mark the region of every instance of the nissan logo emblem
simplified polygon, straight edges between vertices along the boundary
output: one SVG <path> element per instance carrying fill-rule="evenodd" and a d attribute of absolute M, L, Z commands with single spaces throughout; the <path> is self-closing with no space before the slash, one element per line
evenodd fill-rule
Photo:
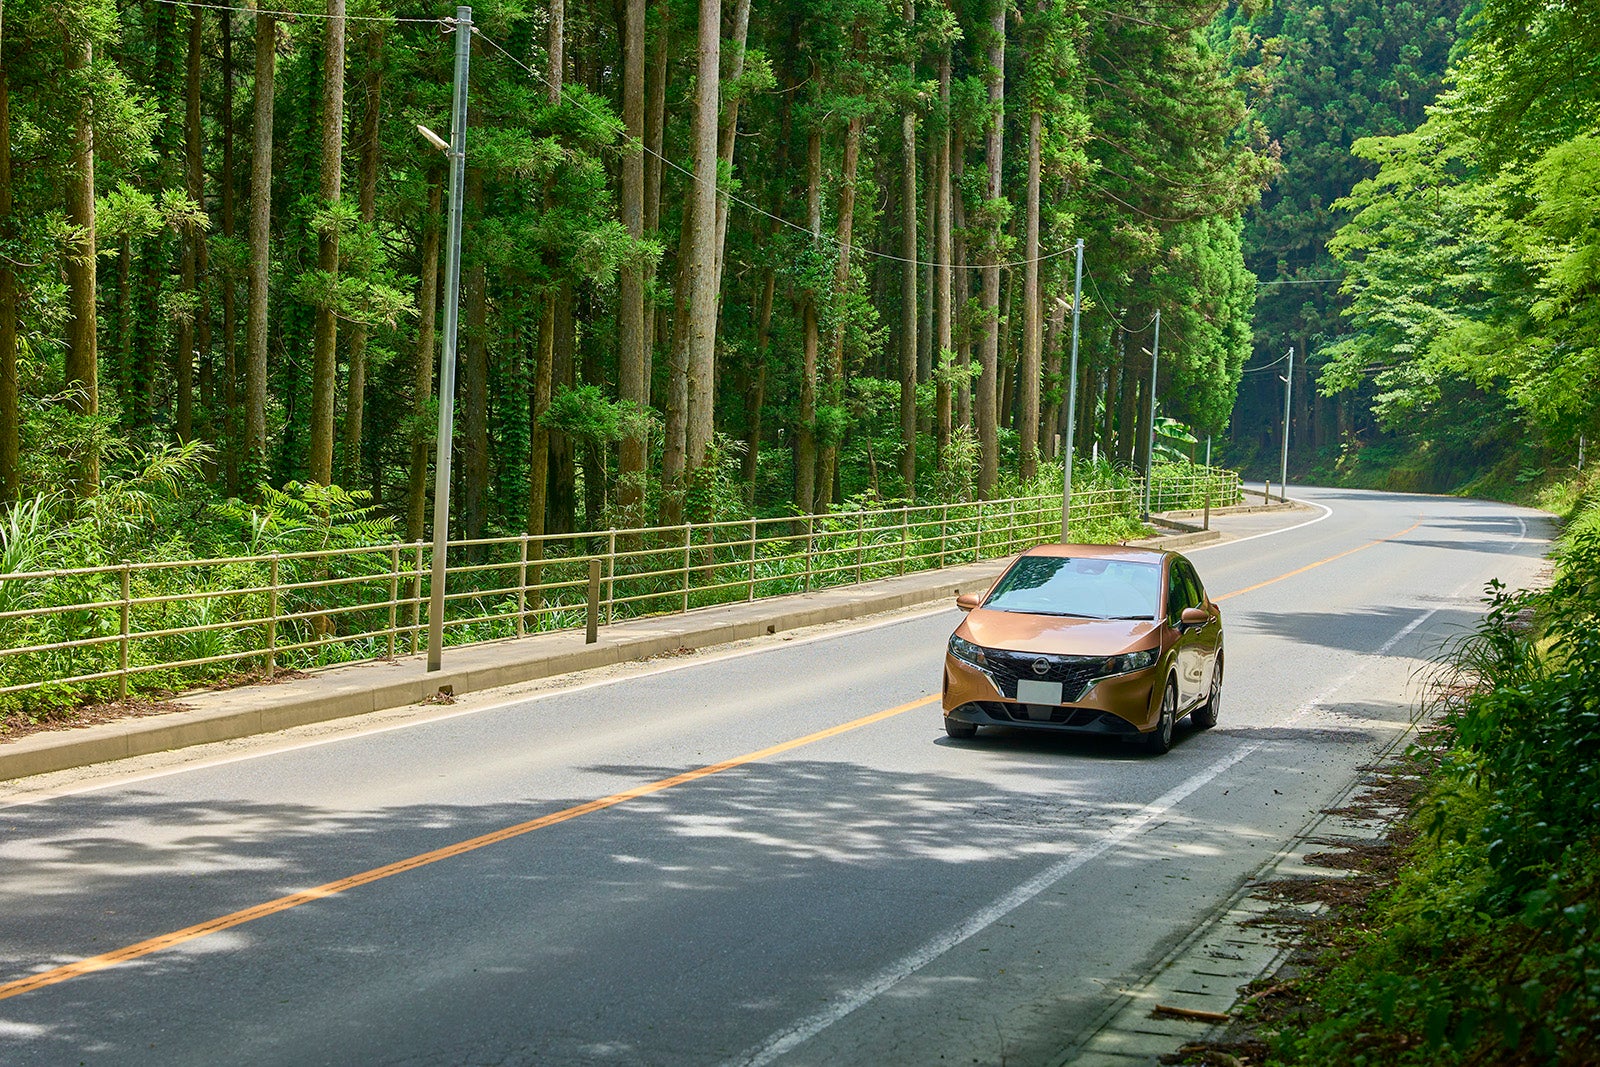
<path fill-rule="evenodd" d="M 1032 671 L 1036 676 L 1043 677 L 1049 673 L 1052 665 L 1048 659 L 1041 657 L 1034 660 L 1031 666 Z"/>

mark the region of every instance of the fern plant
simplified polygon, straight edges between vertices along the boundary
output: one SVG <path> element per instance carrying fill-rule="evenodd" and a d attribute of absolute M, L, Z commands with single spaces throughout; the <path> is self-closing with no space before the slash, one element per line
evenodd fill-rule
<path fill-rule="evenodd" d="M 339 486 L 290 481 L 280 491 L 265 483 L 258 486 L 259 504 L 248 504 L 233 498 L 216 508 L 219 516 L 233 520 L 244 530 L 246 555 L 261 555 L 273 552 L 323 551 L 332 548 L 359 547 L 391 541 L 395 525 L 394 518 L 378 515 L 378 506 L 370 503 L 370 493 L 363 490 L 349 491 Z"/>

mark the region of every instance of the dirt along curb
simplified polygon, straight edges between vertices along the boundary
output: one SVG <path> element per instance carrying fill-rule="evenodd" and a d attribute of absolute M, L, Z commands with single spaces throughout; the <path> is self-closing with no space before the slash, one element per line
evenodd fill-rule
<path fill-rule="evenodd" d="M 1389 837 L 1408 813 L 1407 802 L 1388 797 L 1381 783 L 1398 769 L 1408 748 L 1420 735 L 1415 723 L 1387 743 L 1372 762 L 1327 806 L 1317 811 L 1225 901 L 1147 975 L 1123 988 L 1120 997 L 1057 1058 L 1050 1067 L 1154 1067 L 1173 1062 L 1240 1063 L 1229 1046 L 1256 1039 L 1251 1025 L 1240 1017 L 1259 999 L 1282 990 L 1277 980 L 1299 949 L 1304 925 L 1324 917 L 1340 882 L 1360 882 L 1360 864 L 1342 857 L 1388 847 Z"/>
<path fill-rule="evenodd" d="M 940 570 L 921 572 L 810 593 L 696 609 L 684 614 L 632 620 L 600 628 L 595 644 L 587 644 L 581 629 L 444 649 L 442 669 L 428 674 L 423 655 L 331 667 L 275 683 L 186 693 L 174 698 L 180 710 L 35 733 L 0 744 L 0 781 L 15 779 L 386 710 L 540 679 L 922 605 L 986 586 L 1007 562 L 1004 558 Z M 1174 548 L 1223 537 L 1218 530 L 1153 538 L 1140 544 Z"/>

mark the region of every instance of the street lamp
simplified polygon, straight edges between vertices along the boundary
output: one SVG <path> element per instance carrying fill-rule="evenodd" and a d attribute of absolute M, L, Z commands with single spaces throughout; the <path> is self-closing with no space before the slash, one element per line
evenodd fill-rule
<path fill-rule="evenodd" d="M 1069 375 L 1069 391 L 1064 458 L 1064 477 L 1062 530 L 1062 543 L 1070 543 L 1069 524 L 1072 489 L 1073 457 L 1075 442 L 1078 356 L 1079 352 L 1079 329 L 1081 306 L 1081 287 L 1083 268 L 1084 239 L 1076 240 L 1076 269 L 1073 305 L 1073 321 Z"/>
<path fill-rule="evenodd" d="M 431 563 L 427 672 L 439 671 L 441 663 L 449 517 L 449 499 L 456 365 L 467 106 L 468 73 L 472 28 L 471 7 L 459 6 L 455 18 L 456 47 L 451 134 L 449 143 L 420 123 L 416 129 L 434 147 L 446 153 L 450 161 L 448 241 L 443 342 L 441 351 L 438 396 L 439 415 L 436 448 L 436 475 L 433 496 L 433 545 Z"/>
<path fill-rule="evenodd" d="M 1294 347 L 1290 346 L 1287 356 L 1288 360 L 1287 374 L 1281 378 L 1286 386 L 1282 433 L 1280 480 L 1280 502 L 1286 501 L 1287 458 L 1289 443 L 1293 367 L 1294 363 Z"/>
<path fill-rule="evenodd" d="M 1150 513 L 1152 468 L 1153 464 L 1153 444 L 1155 433 L 1156 394 L 1159 359 L 1159 348 L 1161 313 L 1157 308 L 1154 317 L 1153 347 L 1144 351 L 1151 355 L 1152 365 L 1150 382 L 1149 425 L 1147 440 L 1142 518 L 1148 520 Z"/>

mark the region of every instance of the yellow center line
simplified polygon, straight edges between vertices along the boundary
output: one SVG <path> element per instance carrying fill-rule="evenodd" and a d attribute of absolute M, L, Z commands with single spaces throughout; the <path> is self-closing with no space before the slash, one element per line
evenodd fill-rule
<path fill-rule="evenodd" d="M 791 740 L 639 786 L 318 886 L 271 900 L 214 919 L 0 985 L 0 1001 L 99 971 L 391 877 L 694 781 L 859 729 L 935 702 L 939 696 L 929 696 Z M 1423 524 L 1421 520 L 1404 530 L 1256 584 L 1212 598 L 1218 602 L 1269 586 L 1377 545 L 1396 540 Z"/>
<path fill-rule="evenodd" d="M 174 947 L 184 943 L 339 894 L 346 891 L 586 815 L 859 729 L 935 702 L 939 696 L 929 696 L 794 739 L 636 787 L 328 883 L 271 900 L 208 921 L 0 985 L 1 1000 L 80 977 Z"/>
<path fill-rule="evenodd" d="M 1301 574 L 1375 546 L 1393 541 L 1407 534 L 1421 526 L 1424 520 L 1420 520 L 1410 526 L 1388 537 L 1375 540 L 1250 586 L 1213 597 L 1213 602 L 1219 602 L 1260 589 Z"/>

